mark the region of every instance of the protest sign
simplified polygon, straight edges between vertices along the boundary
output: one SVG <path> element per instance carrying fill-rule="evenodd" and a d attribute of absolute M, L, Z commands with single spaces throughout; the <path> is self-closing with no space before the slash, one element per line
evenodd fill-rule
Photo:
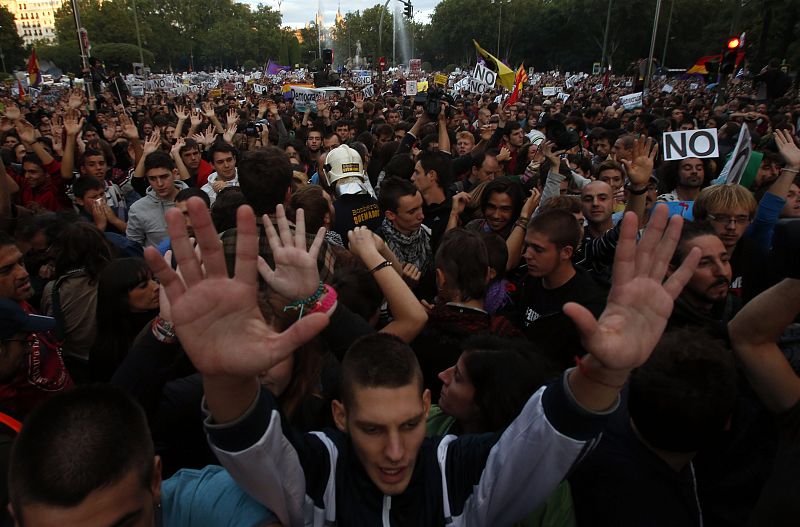
<path fill-rule="evenodd" d="M 448 79 L 447 75 L 441 74 L 436 74 L 434 77 L 434 83 L 437 85 L 442 86 L 446 86 L 448 81 Z"/>
<path fill-rule="evenodd" d="M 136 83 L 138 84 L 134 84 L 130 85 L 130 87 L 131 95 L 135 97 L 140 97 L 144 96 L 144 85 L 140 83 Z"/>
<path fill-rule="evenodd" d="M 371 71 L 361 70 L 355 70 L 352 73 L 351 81 L 352 80 L 354 86 L 364 86 L 372 84 L 372 80 Z"/>
<path fill-rule="evenodd" d="M 554 87 L 542 87 L 542 95 L 545 96 L 552 96 L 556 95 L 556 88 Z"/>
<path fill-rule="evenodd" d="M 740 183 L 745 172 L 752 153 L 752 141 L 749 127 L 742 126 L 734 149 L 731 153 L 729 158 L 722 170 L 718 179 L 725 183 Z"/>
<path fill-rule="evenodd" d="M 421 70 L 421 63 L 422 63 L 421 59 L 411 59 L 409 62 L 409 68 L 412 73 L 419 73 Z"/>
<path fill-rule="evenodd" d="M 668 132 L 663 133 L 663 160 L 668 161 L 678 160 L 691 157 L 701 159 L 719 157 L 719 152 L 717 134 L 717 129 L 708 129 Z"/>
<path fill-rule="evenodd" d="M 260 95 L 267 91 L 268 87 L 264 85 L 254 84 L 253 85 L 253 90 L 255 93 Z"/>
<path fill-rule="evenodd" d="M 662 92 L 669 93 L 670 93 L 673 91 L 673 87 L 669 84 L 665 84 L 662 88 Z"/>
<path fill-rule="evenodd" d="M 570 95 L 570 94 L 562 92 L 556 95 L 556 98 L 562 101 L 562 102 L 566 102 L 569 99 Z"/>
<path fill-rule="evenodd" d="M 141 63 L 136 62 L 132 63 L 134 75 L 139 76 L 143 76 L 144 74 L 144 64 L 142 63 Z"/>
<path fill-rule="evenodd" d="M 698 83 L 690 83 L 689 88 L 691 89 L 689 90 L 694 90 L 698 89 L 699 85 Z"/>
<path fill-rule="evenodd" d="M 428 82 L 426 81 L 420 81 L 418 82 L 417 83 L 417 92 L 426 92 L 428 89 Z"/>
<path fill-rule="evenodd" d="M 494 88 L 497 77 L 497 73 L 487 68 L 482 64 L 478 63 L 475 67 L 472 74 L 472 78 L 478 82 L 485 84 L 489 89 Z"/>
<path fill-rule="evenodd" d="M 297 86 L 293 86 L 290 91 L 291 97 L 294 101 L 294 106 L 295 110 L 302 113 L 309 107 L 313 110 L 316 108 L 316 102 L 324 97 L 322 92 L 316 89 Z"/>
<path fill-rule="evenodd" d="M 620 102 L 623 106 L 624 109 L 628 110 L 640 107 L 642 106 L 642 92 L 638 92 L 620 97 Z"/>
<path fill-rule="evenodd" d="M 363 94 L 365 98 L 369 98 L 374 97 L 374 86 L 371 84 L 367 86 L 364 86 L 361 93 Z"/>
<path fill-rule="evenodd" d="M 594 92 L 597 92 L 602 91 L 603 87 L 603 84 L 599 83 L 600 84 L 596 84 L 593 88 Z"/>
<path fill-rule="evenodd" d="M 599 62 L 594 62 L 592 68 L 592 73 L 593 75 L 597 75 L 600 73 L 601 69 L 601 63 Z"/>
<path fill-rule="evenodd" d="M 406 95 L 411 96 L 416 95 L 418 90 L 417 89 L 417 81 L 411 80 L 410 81 L 406 81 Z"/>

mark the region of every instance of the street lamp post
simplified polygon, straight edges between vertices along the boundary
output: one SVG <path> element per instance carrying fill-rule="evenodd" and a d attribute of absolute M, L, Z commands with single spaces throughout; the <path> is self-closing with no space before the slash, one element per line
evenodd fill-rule
<path fill-rule="evenodd" d="M 138 20 L 138 16 L 136 4 L 136 0 L 132 0 L 132 5 L 134 17 L 135 28 L 138 48 L 139 48 L 140 62 L 144 65 L 143 53 L 141 41 L 139 25 Z"/>
<path fill-rule="evenodd" d="M 670 38 L 670 34 L 672 17 L 675 3 L 675 0 L 672 1 L 669 14 L 665 40 L 662 56 L 661 63 L 662 67 L 666 67 L 666 61 L 665 63 L 666 58 L 667 50 Z"/>
<path fill-rule="evenodd" d="M 606 57 L 608 36 L 610 25 L 611 15 L 611 11 L 613 0 L 609 0 L 607 12 L 607 17 L 605 29 L 604 33 L 604 37 L 602 49 L 601 62 L 601 71 L 603 71 L 605 67 L 606 61 Z"/>

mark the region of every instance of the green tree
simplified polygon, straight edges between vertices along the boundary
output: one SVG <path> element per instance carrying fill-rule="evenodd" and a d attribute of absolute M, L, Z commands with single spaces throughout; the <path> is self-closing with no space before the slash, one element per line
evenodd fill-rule
<path fill-rule="evenodd" d="M 13 15 L 5 6 L 0 6 L 0 48 L 2 48 L 3 60 L 5 64 L 4 70 L 11 72 L 13 68 L 23 66 L 26 60 L 24 47 L 22 38 L 18 35 Z"/>

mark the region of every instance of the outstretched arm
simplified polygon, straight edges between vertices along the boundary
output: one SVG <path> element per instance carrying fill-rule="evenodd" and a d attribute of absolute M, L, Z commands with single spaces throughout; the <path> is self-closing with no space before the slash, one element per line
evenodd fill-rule
<path fill-rule="evenodd" d="M 263 317 L 257 303 L 258 233 L 253 212 L 249 206 L 241 206 L 237 212 L 237 238 L 235 271 L 233 279 L 228 276 L 222 244 L 205 205 L 199 198 L 191 198 L 187 204 L 199 248 L 197 254 L 187 233 L 182 214 L 176 209 L 169 209 L 166 217 L 173 250 L 181 275 L 167 265 L 154 248 L 146 248 L 145 259 L 164 287 L 171 305 L 175 331 L 191 361 L 203 376 L 207 406 L 216 424 L 230 422 L 243 415 L 256 398 L 259 388 L 258 375 L 289 357 L 293 351 L 319 333 L 329 322 L 325 314 L 312 314 L 301 318 L 282 333 L 278 333 Z M 282 243 L 274 252 L 276 268 L 268 282 L 275 291 L 289 299 L 304 298 L 312 293 L 299 289 L 307 282 L 297 278 L 316 270 L 316 255 L 322 240 L 320 235 L 309 251 L 305 250 L 305 234 L 302 214 L 298 213 L 296 238 L 281 229 L 281 239 L 272 232 L 270 244 Z"/>
<path fill-rule="evenodd" d="M 746 373 L 758 395 L 771 411 L 778 413 L 788 410 L 800 401 L 800 378 L 795 373 L 776 343 L 781 334 L 800 312 L 800 279 L 786 279 L 756 297 L 745 305 L 728 325 L 729 336 L 733 348 L 744 366 Z"/>
<path fill-rule="evenodd" d="M 597 320 L 587 308 L 575 303 L 566 303 L 564 312 L 573 320 L 581 334 L 582 344 L 588 355 L 583 359 L 580 367 L 572 370 L 569 376 L 569 386 L 577 402 L 588 410 L 603 411 L 613 406 L 632 369 L 644 363 L 649 357 L 661 337 L 673 308 L 673 302 L 692 275 L 700 257 L 699 249 L 693 249 L 681 265 L 667 280 L 663 281 L 668 265 L 680 238 L 683 218 L 675 216 L 668 220 L 667 206 L 657 206 L 641 241 L 637 246 L 638 219 L 631 213 L 625 214 L 614 261 L 612 284 L 606 308 Z"/>

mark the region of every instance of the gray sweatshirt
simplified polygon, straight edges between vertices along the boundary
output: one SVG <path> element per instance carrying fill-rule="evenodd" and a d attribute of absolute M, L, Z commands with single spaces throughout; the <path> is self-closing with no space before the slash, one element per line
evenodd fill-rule
<path fill-rule="evenodd" d="M 175 201 L 164 201 L 160 199 L 152 188 L 148 188 L 145 197 L 135 202 L 129 210 L 126 235 L 129 239 L 137 242 L 143 246 L 151 246 L 155 247 L 161 242 L 168 237 L 165 216 L 166 211 L 175 206 Z M 175 181 L 175 185 L 180 191 L 189 187 L 181 181 Z"/>

